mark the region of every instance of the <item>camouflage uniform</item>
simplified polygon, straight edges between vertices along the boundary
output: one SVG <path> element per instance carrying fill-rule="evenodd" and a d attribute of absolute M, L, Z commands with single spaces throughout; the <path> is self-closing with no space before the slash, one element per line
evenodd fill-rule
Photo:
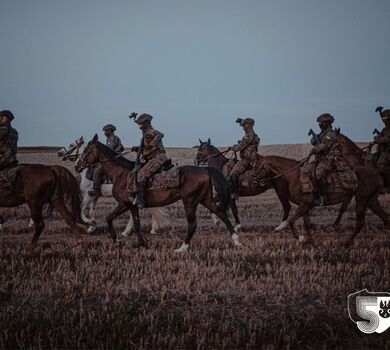
<path fill-rule="evenodd" d="M 93 190 L 88 193 L 93 196 L 97 196 L 101 194 L 100 191 L 101 186 L 103 179 L 104 174 L 103 169 L 101 165 L 97 165 L 94 171 L 93 172 Z M 119 154 L 123 152 L 124 148 L 119 137 L 113 133 L 107 137 L 106 141 L 106 145 L 110 148 L 115 151 Z M 110 124 L 107 125 L 103 127 L 103 131 L 110 130 L 115 131 L 116 129 L 114 125 Z"/>
<path fill-rule="evenodd" d="M 16 156 L 17 151 L 18 133 L 11 125 L 2 125 L 0 128 L 0 170 L 1 170 L 17 165 L 18 162 Z M 2 116 L 7 116 L 10 122 L 14 119 L 13 114 L 9 111 L 2 111 L 0 114 Z"/>
<path fill-rule="evenodd" d="M 146 162 L 137 172 L 137 180 L 138 188 L 135 184 L 133 173 L 130 174 L 128 188 L 130 193 L 134 193 L 137 192 L 137 196 L 135 201 L 138 207 L 144 207 L 144 201 L 147 179 L 159 170 L 168 159 L 166 153 L 162 140 L 164 136 L 164 134 L 154 129 L 151 125 L 152 116 L 146 113 L 139 115 L 135 122 L 139 124 L 142 130 L 143 136 L 141 155 L 141 159 Z M 131 148 L 134 151 L 139 151 L 139 147 L 137 146 Z M 133 197 L 129 197 L 130 201 L 134 201 Z"/>
<path fill-rule="evenodd" d="M 258 147 L 260 139 L 253 129 L 254 120 L 250 118 L 243 119 L 239 118 L 235 121 L 243 127 L 245 131 L 245 135 L 241 141 L 237 144 L 232 147 L 231 150 L 236 152 L 240 152 L 240 159 L 233 167 L 229 174 L 228 179 L 231 186 L 232 194 L 232 198 L 237 199 L 239 192 L 239 175 L 245 172 L 256 160 L 258 156 Z"/>
<path fill-rule="evenodd" d="M 381 116 L 386 125 L 382 130 L 381 133 L 374 138 L 374 142 L 378 145 L 378 151 L 377 149 L 378 156 L 376 164 L 380 168 L 390 167 L 390 110 L 384 110 L 381 114 Z"/>

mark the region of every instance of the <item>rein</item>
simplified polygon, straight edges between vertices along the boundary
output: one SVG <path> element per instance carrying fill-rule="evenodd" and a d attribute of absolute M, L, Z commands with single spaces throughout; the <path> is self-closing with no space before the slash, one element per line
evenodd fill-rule
<path fill-rule="evenodd" d="M 224 155 L 231 151 L 231 149 L 230 148 L 222 152 L 215 148 L 215 149 L 219 152 L 214 154 L 204 157 L 201 162 L 197 162 L 196 158 L 194 161 L 194 163 L 197 165 L 202 165 L 207 164 L 207 161 L 212 158 L 216 158 L 218 156 L 226 156 Z"/>
<path fill-rule="evenodd" d="M 304 158 L 298 162 L 299 163 L 291 168 L 290 168 L 283 172 L 271 177 L 263 178 L 260 180 L 264 182 L 266 181 L 271 181 L 281 177 L 290 172 L 296 169 L 306 162 L 310 159 L 311 155 L 309 156 Z M 271 170 L 275 172 L 276 172 L 271 166 L 270 168 Z M 264 161 L 262 166 L 264 167 Z"/>

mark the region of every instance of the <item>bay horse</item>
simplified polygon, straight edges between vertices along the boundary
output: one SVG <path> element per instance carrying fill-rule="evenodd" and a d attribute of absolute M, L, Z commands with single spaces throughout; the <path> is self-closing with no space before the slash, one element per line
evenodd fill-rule
<path fill-rule="evenodd" d="M 358 178 L 358 186 L 354 192 L 330 192 L 328 195 L 328 205 L 338 204 L 343 202 L 351 196 L 355 196 L 356 206 L 356 222 L 354 230 L 344 244 L 346 248 L 352 245 L 356 236 L 364 226 L 365 222 L 366 209 L 369 208 L 382 220 L 386 229 L 390 229 L 390 221 L 389 216 L 381 207 L 378 201 L 378 197 L 382 182 L 382 178 L 376 169 L 370 167 L 357 165 L 353 168 Z M 311 228 L 309 215 L 309 211 L 315 206 L 316 193 L 302 193 L 300 182 L 300 166 L 302 162 L 287 158 L 276 156 L 268 156 L 264 158 L 261 168 L 262 177 L 268 177 L 283 176 L 286 180 L 288 184 L 288 190 L 289 200 L 299 206 L 288 220 L 291 231 L 294 237 L 298 239 L 298 235 L 294 226 L 295 221 L 302 216 L 307 236 L 307 242 L 312 244 Z M 301 235 L 300 240 L 305 239 Z"/>
<path fill-rule="evenodd" d="M 90 226 L 87 231 L 89 233 L 95 232 L 97 228 L 95 214 L 97 202 L 100 197 L 90 196 L 88 192 L 93 189 L 93 182 L 87 175 L 88 170 L 87 168 L 80 172 L 81 177 L 80 188 L 82 196 L 81 219 Z M 69 147 L 64 147 L 56 154 L 65 161 L 68 160 L 73 162 L 77 161 L 83 152 L 86 144 L 82 135 L 80 138 L 69 144 Z M 160 228 L 167 223 L 166 212 L 161 208 L 149 208 L 148 211 L 150 212 L 152 219 L 152 225 L 150 234 L 157 234 Z M 112 198 L 112 183 L 103 183 L 101 186 L 102 197 Z M 124 231 L 120 233 L 123 237 L 127 237 L 130 233 L 133 226 L 133 220 L 131 215 Z"/>
<path fill-rule="evenodd" d="M 183 252 L 188 250 L 190 242 L 197 228 L 196 209 L 201 204 L 219 217 L 226 226 L 235 245 L 240 247 L 239 237 L 229 219 L 227 213 L 230 195 L 230 187 L 222 173 L 215 168 L 190 166 L 179 166 L 180 178 L 180 183 L 177 188 L 162 190 L 146 190 L 146 207 L 160 207 L 182 200 L 188 225 L 186 237 L 180 248 L 174 251 Z M 85 168 L 99 162 L 104 172 L 109 178 L 113 184 L 113 195 L 118 203 L 116 207 L 106 219 L 112 239 L 116 244 L 117 238 L 113 220 L 130 209 L 134 222 L 134 229 L 138 238 L 138 247 L 147 247 L 147 244 L 140 230 L 139 210 L 129 199 L 129 193 L 127 183 L 129 173 L 134 170 L 136 164 L 113 151 L 105 145 L 99 142 L 97 133 L 92 140 L 88 143 L 75 167 L 80 172 Z"/>
<path fill-rule="evenodd" d="M 341 133 L 339 129 L 337 129 L 337 138 L 342 150 L 343 155 L 347 162 L 353 169 L 357 166 L 367 166 L 364 159 L 365 151 L 370 152 L 371 148 L 370 145 L 362 149 L 358 145 L 345 135 Z M 353 193 L 351 196 L 344 201 L 340 209 L 337 217 L 333 226 L 333 227 L 337 229 L 341 221 L 343 215 L 347 209 L 353 197 Z M 379 171 L 379 172 L 383 179 L 384 183 L 384 188 L 389 187 L 390 181 L 390 176 L 389 172 Z M 373 168 L 377 169 L 376 167 Z"/>
<path fill-rule="evenodd" d="M 48 204 L 59 213 L 66 222 L 75 236 L 77 240 L 81 241 L 81 233 L 84 233 L 84 224 L 80 217 L 81 208 L 80 193 L 76 179 L 68 169 L 60 166 L 47 166 L 40 164 L 21 164 L 13 168 L 6 170 L 8 174 L 12 173 L 13 180 L 9 187 L 0 189 L 0 207 L 15 207 L 27 203 L 34 225 L 34 234 L 30 244 L 30 248 L 36 247 L 39 237 L 45 226 L 42 213 L 44 206 Z"/>
<path fill-rule="evenodd" d="M 260 186 L 253 187 L 243 186 L 239 185 L 239 195 L 244 197 L 249 196 L 255 196 L 264 192 L 270 189 L 274 189 L 283 208 L 283 212 L 282 221 L 275 231 L 281 230 L 287 226 L 287 219 L 291 209 L 291 205 L 287 194 L 288 186 L 285 180 L 281 177 L 270 181 L 262 182 Z M 214 167 L 222 171 L 224 166 L 229 160 L 224 154 L 211 144 L 210 137 L 205 143 L 199 138 L 200 145 L 193 147 L 198 149 L 198 151 L 195 160 L 195 164 L 199 165 L 203 165 L 207 164 L 207 166 Z M 236 230 L 241 228 L 240 220 L 238 214 L 236 200 L 232 198 L 230 203 L 230 207 L 234 216 L 236 225 L 235 228 Z"/>

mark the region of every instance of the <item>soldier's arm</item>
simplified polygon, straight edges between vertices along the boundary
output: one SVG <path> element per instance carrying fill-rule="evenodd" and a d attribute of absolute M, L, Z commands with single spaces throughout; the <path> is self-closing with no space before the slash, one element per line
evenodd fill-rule
<path fill-rule="evenodd" d="M 329 149 L 337 140 L 337 139 L 334 135 L 330 136 L 327 135 L 321 139 L 321 143 L 318 145 L 314 147 L 313 152 L 316 153 L 320 153 L 325 151 Z"/>
<path fill-rule="evenodd" d="M 164 134 L 156 130 L 154 130 L 153 133 L 153 138 L 149 143 L 149 144 L 151 147 L 152 148 L 157 147 L 159 143 L 162 139 L 164 136 Z"/>
<path fill-rule="evenodd" d="M 390 131 L 386 132 L 383 132 L 375 137 L 374 139 L 377 144 L 385 144 L 390 143 Z"/>
<path fill-rule="evenodd" d="M 8 134 L 8 127 L 0 127 L 0 139 L 1 139 L 6 135 Z"/>
<path fill-rule="evenodd" d="M 246 135 L 245 135 L 239 144 L 237 144 L 232 147 L 232 151 L 236 151 L 235 152 L 244 150 L 246 147 L 250 145 L 254 138 L 254 135 L 250 134 Z"/>
<path fill-rule="evenodd" d="M 123 146 L 119 137 L 116 136 L 115 141 L 115 146 L 114 151 L 118 152 L 119 153 L 123 152 L 124 147 Z"/>

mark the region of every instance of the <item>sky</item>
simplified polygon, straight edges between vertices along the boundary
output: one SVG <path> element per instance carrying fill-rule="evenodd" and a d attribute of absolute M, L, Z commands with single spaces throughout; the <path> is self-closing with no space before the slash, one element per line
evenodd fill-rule
<path fill-rule="evenodd" d="M 140 139 L 140 130 L 128 118 L 132 111 L 154 115 L 153 126 L 165 134 L 164 145 L 172 147 L 192 146 L 209 137 L 216 146 L 234 145 L 244 132 L 235 122 L 236 117 L 252 117 L 255 121 L 255 129 L 264 144 L 308 143 L 307 131 L 317 127 L 315 117 L 327 111 L 336 118 L 334 125 L 356 141 L 371 140 L 373 129 L 383 127 L 375 108 L 378 104 L 390 108 L 390 0 L 236 0 L 167 0 L 161 1 L 103 0 L 0 0 L 0 109 L 11 109 L 15 116 L 13 125 L 19 132 L 21 146 L 64 146 L 82 135 L 88 140 L 96 133 L 104 140 L 102 128 L 107 122 L 116 125 L 118 134 L 126 146 L 137 145 Z"/>

